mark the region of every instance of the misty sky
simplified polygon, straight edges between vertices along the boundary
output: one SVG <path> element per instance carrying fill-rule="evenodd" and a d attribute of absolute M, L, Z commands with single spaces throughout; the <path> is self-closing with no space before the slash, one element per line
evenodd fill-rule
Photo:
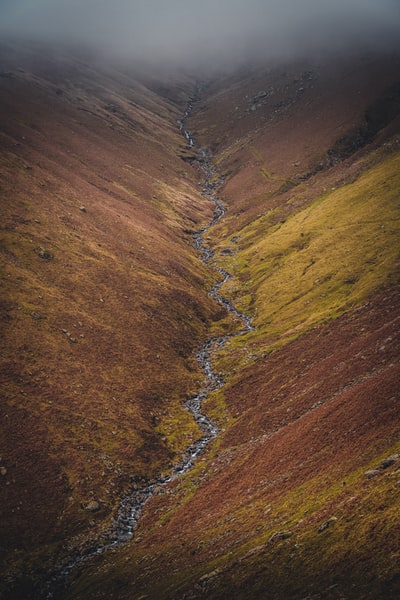
<path fill-rule="evenodd" d="M 97 51 L 139 60 L 168 61 L 177 64 L 234 60 L 257 56 L 270 57 L 316 54 L 326 51 L 347 51 L 352 48 L 382 49 L 388 46 L 400 46 L 400 0 L 0 0 L 0 36 L 17 36 L 53 42 L 58 41 L 76 44 L 87 44 Z"/>

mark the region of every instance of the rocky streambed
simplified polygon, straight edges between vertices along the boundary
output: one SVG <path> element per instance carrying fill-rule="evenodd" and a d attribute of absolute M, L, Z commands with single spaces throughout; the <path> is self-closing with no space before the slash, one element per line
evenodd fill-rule
<path fill-rule="evenodd" d="M 248 316 L 239 312 L 229 300 L 220 295 L 220 289 L 232 276 L 224 269 L 210 265 L 214 269 L 220 274 L 220 281 L 209 290 L 209 295 L 243 324 L 236 333 L 208 339 L 197 354 L 197 360 L 204 374 L 204 380 L 200 391 L 185 403 L 202 433 L 200 438 L 187 447 L 180 461 L 176 463 L 170 473 L 143 485 L 136 483 L 130 492 L 122 498 L 116 515 L 113 520 L 106 539 L 97 544 L 91 545 L 76 553 L 67 564 L 55 571 L 40 587 L 38 598 L 54 600 L 62 590 L 67 588 L 70 573 L 84 562 L 113 548 L 117 548 L 130 540 L 136 530 L 142 509 L 154 494 L 159 493 L 162 488 L 178 477 L 189 471 L 208 445 L 218 434 L 218 426 L 202 412 L 202 404 L 211 392 L 218 390 L 223 386 L 223 378 L 214 372 L 212 365 L 212 355 L 215 350 L 222 348 L 227 341 L 234 336 L 242 335 L 254 329 Z M 204 180 L 202 194 L 214 203 L 214 213 L 212 221 L 194 234 L 194 246 L 199 252 L 204 263 L 210 264 L 214 254 L 204 241 L 205 234 L 225 215 L 225 208 L 216 191 L 222 182 L 207 150 L 198 148 L 195 161 L 204 173 Z M 196 148 L 195 139 L 186 128 L 186 123 L 202 88 L 198 87 L 196 94 L 189 102 L 183 116 L 177 123 L 190 148 Z"/>

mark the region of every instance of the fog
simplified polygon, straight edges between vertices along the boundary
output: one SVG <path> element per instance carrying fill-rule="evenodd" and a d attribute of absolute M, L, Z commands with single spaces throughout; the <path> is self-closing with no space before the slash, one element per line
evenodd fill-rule
<path fill-rule="evenodd" d="M 400 30 L 400 0 L 124 0 L 0 0 L 0 37 L 45 41 L 87 47 L 101 55 L 153 63 L 181 66 L 214 66 L 249 60 L 264 60 L 307 55 L 316 56 L 326 53 L 344 53 L 356 50 L 381 51 L 399 48 Z"/>

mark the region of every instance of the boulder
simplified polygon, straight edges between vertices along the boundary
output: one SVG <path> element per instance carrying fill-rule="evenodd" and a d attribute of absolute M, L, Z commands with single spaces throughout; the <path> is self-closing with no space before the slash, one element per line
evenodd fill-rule
<path fill-rule="evenodd" d="M 89 512 L 96 512 L 100 509 L 100 505 L 98 501 L 92 500 L 85 506 L 85 510 Z"/>

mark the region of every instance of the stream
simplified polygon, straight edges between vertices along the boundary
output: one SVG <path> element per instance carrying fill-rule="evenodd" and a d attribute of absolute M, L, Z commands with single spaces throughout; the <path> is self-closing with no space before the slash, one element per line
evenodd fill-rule
<path fill-rule="evenodd" d="M 88 547 L 76 553 L 67 564 L 55 571 L 40 587 L 38 599 L 55 600 L 57 593 L 67 589 L 71 571 L 87 560 L 110 549 L 119 547 L 130 540 L 137 528 L 142 508 L 161 488 L 187 472 L 192 468 L 196 460 L 204 451 L 207 446 L 218 434 L 218 426 L 202 412 L 201 405 L 210 393 L 221 388 L 224 383 L 222 377 L 213 371 L 211 356 L 216 350 L 222 348 L 230 338 L 247 333 L 254 330 L 250 317 L 239 312 L 229 300 L 220 295 L 220 289 L 232 276 L 222 268 L 210 265 L 211 268 L 218 272 L 221 278 L 209 291 L 209 295 L 220 304 L 242 324 L 242 328 L 234 333 L 208 339 L 198 352 L 196 357 L 205 377 L 201 388 L 197 395 L 186 401 L 185 406 L 189 410 L 202 433 L 201 437 L 185 449 L 184 454 L 168 475 L 162 476 L 142 487 L 136 486 L 121 501 L 116 515 L 113 520 L 107 538 L 100 543 Z M 193 234 L 194 245 L 204 263 L 209 264 L 213 257 L 213 251 L 204 243 L 204 236 L 225 214 L 225 208 L 215 191 L 223 182 L 217 171 L 207 150 L 199 149 L 195 161 L 204 174 L 202 196 L 214 202 L 214 214 L 211 222 Z M 190 148 L 195 148 L 196 141 L 186 127 L 186 120 L 191 116 L 193 105 L 199 98 L 202 86 L 198 86 L 195 96 L 190 100 L 182 118 L 177 122 L 180 130 Z"/>

